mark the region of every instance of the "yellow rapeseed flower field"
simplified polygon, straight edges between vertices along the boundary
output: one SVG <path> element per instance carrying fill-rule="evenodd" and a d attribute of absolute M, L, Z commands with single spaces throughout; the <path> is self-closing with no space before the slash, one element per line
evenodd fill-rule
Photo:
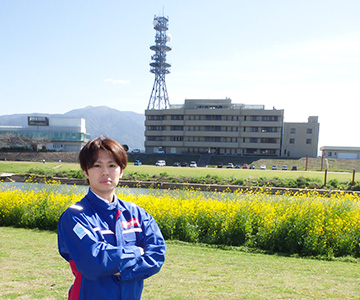
<path fill-rule="evenodd" d="M 118 188 L 117 193 L 120 198 L 126 201 L 133 202 L 147 210 L 157 221 L 166 239 L 176 239 L 185 241 L 234 246 L 244 246 L 277 252 L 308 256 L 318 256 L 330 258 L 336 256 L 360 257 L 360 198 L 356 195 L 343 192 L 326 196 L 313 192 L 291 195 L 272 195 L 262 192 L 239 191 L 235 193 L 217 192 L 200 192 L 192 190 L 184 191 L 159 191 L 153 190 L 147 194 L 130 194 L 125 188 Z M 0 182 L 0 226 L 13 226 L 56 230 L 59 217 L 66 208 L 83 197 L 76 188 L 61 191 L 56 183 L 52 182 L 41 189 L 3 189 Z"/>

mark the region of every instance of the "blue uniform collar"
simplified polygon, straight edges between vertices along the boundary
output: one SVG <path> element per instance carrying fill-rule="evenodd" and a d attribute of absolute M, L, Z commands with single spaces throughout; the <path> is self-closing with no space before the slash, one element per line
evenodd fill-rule
<path fill-rule="evenodd" d="M 86 196 L 86 197 L 92 205 L 97 207 L 101 209 L 109 210 L 113 210 L 118 207 L 119 200 L 118 199 L 116 195 L 114 193 L 114 201 L 110 203 L 110 202 L 94 193 L 90 188 L 89 188 L 88 192 Z"/>

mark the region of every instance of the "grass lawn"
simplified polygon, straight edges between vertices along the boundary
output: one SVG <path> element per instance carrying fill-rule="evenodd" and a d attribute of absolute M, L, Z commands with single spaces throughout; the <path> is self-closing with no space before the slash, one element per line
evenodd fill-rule
<path fill-rule="evenodd" d="M 148 176 L 159 175 L 166 172 L 169 176 L 199 177 L 203 177 L 208 175 L 224 177 L 225 178 L 234 177 L 240 179 L 257 178 L 261 177 L 270 179 L 275 177 L 282 178 L 289 178 L 296 179 L 300 177 L 317 178 L 324 181 L 324 172 L 314 171 L 298 171 L 266 170 L 252 170 L 217 168 L 206 168 L 174 167 L 170 166 L 162 167 L 157 167 L 150 165 L 135 166 L 130 163 L 124 172 L 135 172 L 150 175 Z M 30 169 L 55 170 L 80 170 L 79 164 L 69 163 L 61 163 L 61 164 L 54 162 L 44 164 L 39 162 L 8 162 L 0 161 L 0 173 L 8 173 L 23 174 L 29 172 Z M 334 179 L 338 180 L 340 182 L 352 181 L 352 172 L 328 172 L 327 177 L 327 181 Z M 360 176 L 357 172 L 355 179 L 360 181 Z"/>
<path fill-rule="evenodd" d="M 129 165 L 125 171 L 125 172 L 135 172 L 149 174 L 150 176 L 154 175 L 158 175 L 165 172 L 170 175 L 174 176 L 197 177 L 202 177 L 207 175 L 218 176 L 226 178 L 233 177 L 241 179 L 254 178 L 259 178 L 261 177 L 270 179 L 275 177 L 282 178 L 296 179 L 300 177 L 317 178 L 323 180 L 324 178 L 324 172 L 314 171 L 298 171 L 266 170 L 233 169 L 221 168 L 189 168 L 175 167 L 169 166 L 165 167 L 145 166 L 147 165 L 137 166 Z M 328 172 L 327 176 L 327 180 L 335 179 L 340 182 L 351 181 L 352 179 L 352 172 Z M 360 174 L 359 173 L 355 179 L 360 178 Z"/>
<path fill-rule="evenodd" d="M 229 250 L 223 250 L 215 248 L 172 241 L 168 243 L 167 259 L 160 273 L 146 280 L 143 296 L 143 300 L 151 300 L 232 299 L 359 299 L 360 291 L 359 279 L 360 269 L 360 261 L 326 261 L 294 258 L 254 253 L 247 253 L 235 249 Z M 0 299 L 66 299 L 67 291 L 71 284 L 73 279 L 69 266 L 57 253 L 56 233 L 52 232 L 4 227 L 0 227 Z"/>

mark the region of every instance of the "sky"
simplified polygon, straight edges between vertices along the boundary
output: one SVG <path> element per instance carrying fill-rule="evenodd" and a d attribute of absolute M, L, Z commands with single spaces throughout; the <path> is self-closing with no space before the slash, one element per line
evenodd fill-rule
<path fill-rule="evenodd" d="M 154 15 L 169 17 L 169 34 L 173 37 L 169 45 L 172 49 L 167 55 L 167 60 L 171 65 L 171 73 L 165 77 L 170 104 L 183 104 L 185 99 L 231 99 L 233 103 L 264 105 L 266 109 L 284 109 L 284 122 L 307 122 L 309 116 L 318 116 L 320 125 L 319 146 L 347 146 L 360 147 L 360 139 L 357 133 L 360 103 L 360 0 L 305 0 L 301 1 L 269 0 L 246 1 L 242 0 L 209 0 L 205 1 L 143 0 L 134 1 L 118 0 L 64 0 L 60 1 L 38 0 L 1 0 L 0 8 L 0 115 L 42 113 L 59 114 L 88 106 L 106 106 L 122 111 L 144 112 L 147 107 L 155 77 L 150 71 L 151 56 L 155 53 L 148 48 L 155 43 Z"/>

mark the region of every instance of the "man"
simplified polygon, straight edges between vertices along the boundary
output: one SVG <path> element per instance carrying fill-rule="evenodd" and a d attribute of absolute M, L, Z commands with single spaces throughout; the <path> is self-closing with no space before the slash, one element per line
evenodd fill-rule
<path fill-rule="evenodd" d="M 79 202 L 69 207 L 61 216 L 58 227 L 58 245 L 61 256 L 69 262 L 75 278 L 74 283 L 69 291 L 69 300 L 80 299 L 89 300 L 93 299 L 100 300 L 112 299 L 127 300 L 136 300 L 141 298 L 144 279 L 158 272 L 164 263 L 166 248 L 165 241 L 155 220 L 143 209 L 134 204 L 119 200 L 115 193 L 115 189 L 127 164 L 127 156 L 123 147 L 117 142 L 109 138 L 99 137 L 88 142 L 79 153 L 79 162 L 90 187 L 86 196 Z"/>

